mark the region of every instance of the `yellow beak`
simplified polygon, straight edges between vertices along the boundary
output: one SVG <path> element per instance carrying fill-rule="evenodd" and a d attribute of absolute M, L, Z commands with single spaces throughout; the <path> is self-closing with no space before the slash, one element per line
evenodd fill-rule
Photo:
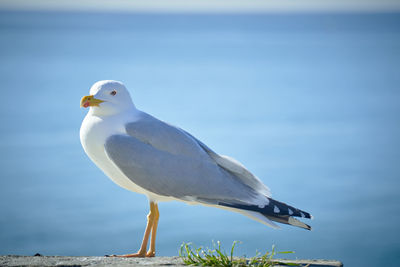
<path fill-rule="evenodd" d="M 100 103 L 105 102 L 105 101 L 98 99 L 94 98 L 93 94 L 88 96 L 85 96 L 81 99 L 80 106 L 86 108 L 90 106 L 99 106 Z"/>

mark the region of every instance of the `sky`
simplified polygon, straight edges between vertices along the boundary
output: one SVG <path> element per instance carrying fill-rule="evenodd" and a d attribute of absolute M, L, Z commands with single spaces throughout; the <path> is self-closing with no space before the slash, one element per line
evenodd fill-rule
<path fill-rule="evenodd" d="M 118 12 L 122 11 L 131 12 L 159 12 L 163 13 L 174 12 L 205 12 L 214 13 L 273 12 L 393 12 L 400 11 L 400 1 L 396 0 L 249 0 L 245 1 L 241 0 L 142 0 L 82 0 L 78 1 L 64 0 L 0 0 L 0 9 L 50 10 L 98 11 L 111 11 Z"/>

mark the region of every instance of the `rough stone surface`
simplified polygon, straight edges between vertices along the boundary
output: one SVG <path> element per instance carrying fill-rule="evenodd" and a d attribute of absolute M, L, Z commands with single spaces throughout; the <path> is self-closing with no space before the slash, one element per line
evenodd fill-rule
<path fill-rule="evenodd" d="M 342 267 L 343 265 L 340 261 L 328 260 L 286 260 L 282 259 L 278 262 L 291 264 L 295 264 L 299 266 L 310 267 Z M 276 265 L 279 266 L 281 265 Z"/>
<path fill-rule="evenodd" d="M 166 257 L 144 258 L 117 258 L 105 257 L 83 256 L 22 256 L 11 255 L 7 256 L 0 256 L 0 266 L 27 266 L 31 267 L 42 266 L 72 267 L 87 266 L 94 266 L 98 267 L 109 266 L 140 266 L 144 267 L 159 266 L 176 266 L 181 267 L 185 266 L 179 257 Z M 298 266 L 323 267 L 339 267 L 343 266 L 341 262 L 337 261 L 313 260 L 279 260 L 280 262 L 289 263 L 295 263 L 300 265 Z"/>
<path fill-rule="evenodd" d="M 67 266 L 72 266 L 76 267 L 81 266 L 109 266 L 111 265 L 118 266 L 185 266 L 179 257 L 165 257 L 143 258 L 118 258 L 114 257 L 74 256 L 75 257 L 67 256 L 0 256 L 0 266 L 27 266 L 31 267 L 36 266 L 56 266 L 60 267 Z"/>

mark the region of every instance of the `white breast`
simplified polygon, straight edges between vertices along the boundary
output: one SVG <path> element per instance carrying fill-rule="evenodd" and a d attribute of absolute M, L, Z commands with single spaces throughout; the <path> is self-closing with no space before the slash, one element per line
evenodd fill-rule
<path fill-rule="evenodd" d="M 124 175 L 108 157 L 105 152 L 104 145 L 107 138 L 114 134 L 126 134 L 124 122 L 130 119 L 126 117 L 133 115 L 121 116 L 111 116 L 105 117 L 93 116 L 90 111 L 82 122 L 80 133 L 80 140 L 85 152 L 94 163 L 113 181 L 120 186 L 128 190 L 148 195 L 151 193 L 133 183 L 131 180 Z"/>

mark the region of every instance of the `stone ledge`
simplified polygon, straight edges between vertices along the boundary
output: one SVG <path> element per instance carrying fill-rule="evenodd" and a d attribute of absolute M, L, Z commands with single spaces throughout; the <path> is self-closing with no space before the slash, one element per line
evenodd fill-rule
<path fill-rule="evenodd" d="M 51 266 L 64 267 L 71 267 L 90 266 L 103 267 L 112 265 L 115 266 L 137 266 L 141 267 L 160 266 L 176 266 L 181 267 L 186 266 L 179 257 L 166 257 L 144 258 L 114 258 L 106 257 L 84 256 L 25 256 L 9 255 L 7 256 L 0 256 L 0 266 L 17 266 L 30 267 L 43 266 L 47 267 Z M 292 263 L 299 264 L 299 266 L 320 267 L 343 267 L 342 263 L 338 261 L 316 260 L 278 260 L 283 263 Z"/>

